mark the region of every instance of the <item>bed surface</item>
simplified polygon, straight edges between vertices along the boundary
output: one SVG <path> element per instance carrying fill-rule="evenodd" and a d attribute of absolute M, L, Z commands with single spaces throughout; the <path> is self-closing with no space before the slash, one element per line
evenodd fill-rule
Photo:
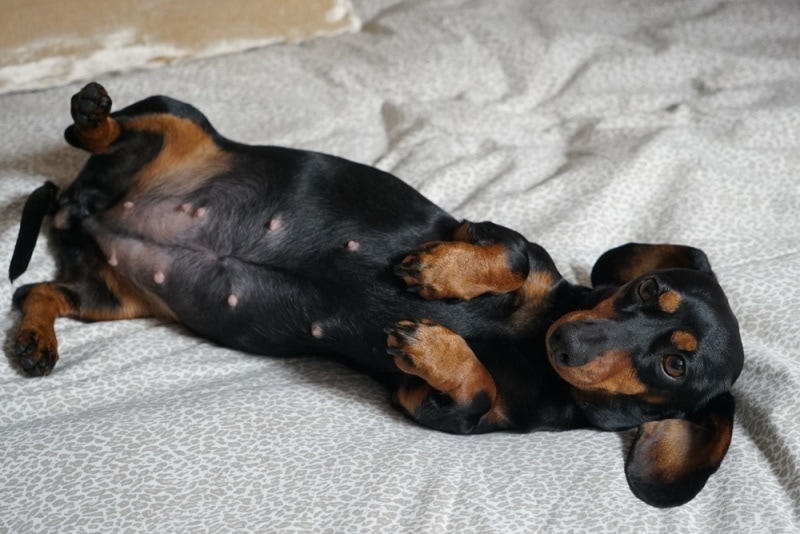
<path fill-rule="evenodd" d="M 50 378 L 26 379 L 10 357 L 18 314 L 9 305 L 15 286 L 53 277 L 54 263 L 42 238 L 27 273 L 14 284 L 0 284 L 5 358 L 0 358 L 0 528 L 2 532 L 509 532 L 796 532 L 800 527 L 800 46 L 800 4 L 796 1 L 687 1 L 665 2 L 477 0 L 362 2 L 362 32 L 293 46 L 271 47 L 157 70 L 102 77 L 118 108 L 152 94 L 165 94 L 196 104 L 223 135 L 248 143 L 286 145 L 332 153 L 392 172 L 459 217 L 507 224 L 547 248 L 566 277 L 586 283 L 593 261 L 605 250 L 628 241 L 684 243 L 705 249 L 739 319 L 747 360 L 734 390 L 739 410 L 728 458 L 695 500 L 675 510 L 657 510 L 637 501 L 627 487 L 622 466 L 632 435 L 586 431 L 457 437 L 416 427 L 389 406 L 386 392 L 367 378 L 333 363 L 312 358 L 280 359 L 236 353 L 195 338 L 179 327 L 151 320 L 88 324 L 65 319 L 57 321 L 61 359 Z M 61 140 L 76 85 L 0 96 L 0 260 L 8 266 L 23 201 L 45 179 L 66 185 L 87 158 Z"/>

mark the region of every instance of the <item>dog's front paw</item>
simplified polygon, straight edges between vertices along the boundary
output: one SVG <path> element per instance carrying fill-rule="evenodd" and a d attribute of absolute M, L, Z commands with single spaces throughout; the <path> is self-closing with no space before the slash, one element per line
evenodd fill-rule
<path fill-rule="evenodd" d="M 394 357 L 394 363 L 402 372 L 420 377 L 433 388 L 448 395 L 459 402 L 470 402 L 481 390 L 494 396 L 494 387 L 492 379 L 462 337 L 444 326 L 423 318 L 420 322 L 401 321 L 386 329 L 387 337 L 387 352 Z"/>
<path fill-rule="evenodd" d="M 396 366 L 404 372 L 411 374 L 417 374 L 419 367 L 417 362 L 424 362 L 425 356 L 429 349 L 426 345 L 424 333 L 427 329 L 436 327 L 435 323 L 424 318 L 422 322 L 402 321 L 396 323 L 391 327 L 385 329 L 387 336 L 387 352 L 394 357 Z"/>
<path fill-rule="evenodd" d="M 426 300 L 455 299 L 468 300 L 477 296 L 483 292 L 483 288 L 474 288 L 468 279 L 469 275 L 470 263 L 474 259 L 473 246 L 462 242 L 432 242 L 424 245 L 419 249 L 405 257 L 402 262 L 395 267 L 395 274 L 403 279 L 410 291 L 419 293 Z"/>
<path fill-rule="evenodd" d="M 26 373 L 31 376 L 46 376 L 50 374 L 58 358 L 57 343 L 54 335 L 43 333 L 30 329 L 23 329 L 17 337 L 14 348 L 14 352 L 21 366 Z"/>
<path fill-rule="evenodd" d="M 103 86 L 95 82 L 91 82 L 84 87 L 81 91 L 73 96 L 71 100 L 71 114 L 73 119 L 78 127 L 91 129 L 97 127 L 108 115 L 110 111 L 112 103 L 111 99 Z"/>
<path fill-rule="evenodd" d="M 433 374 L 441 374 L 443 369 L 453 357 L 466 347 L 466 343 L 459 335 L 445 327 L 428 319 L 423 319 L 419 322 L 409 321 L 401 321 L 386 329 L 387 337 L 387 352 L 394 357 L 396 366 L 405 373 L 417 375 L 427 379 Z"/>

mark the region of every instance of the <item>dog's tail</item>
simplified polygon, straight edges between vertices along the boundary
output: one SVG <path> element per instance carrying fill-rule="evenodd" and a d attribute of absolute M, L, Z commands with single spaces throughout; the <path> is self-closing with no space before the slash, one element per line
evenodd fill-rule
<path fill-rule="evenodd" d="M 44 217 L 54 213 L 57 207 L 58 187 L 51 182 L 47 181 L 29 196 L 23 208 L 19 231 L 9 269 L 9 277 L 12 282 L 26 271 L 33 253 Z"/>

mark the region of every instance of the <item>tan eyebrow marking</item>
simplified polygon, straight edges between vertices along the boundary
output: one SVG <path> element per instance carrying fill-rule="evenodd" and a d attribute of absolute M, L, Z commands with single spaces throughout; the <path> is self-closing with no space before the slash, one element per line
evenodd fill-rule
<path fill-rule="evenodd" d="M 659 296 L 659 305 L 662 311 L 666 313 L 675 313 L 681 305 L 682 298 L 677 292 L 673 291 L 667 291 Z"/>
<path fill-rule="evenodd" d="M 672 333 L 671 339 L 674 345 L 680 350 L 688 352 L 695 352 L 698 347 L 698 342 L 695 336 L 688 332 L 680 330 L 677 330 Z"/>

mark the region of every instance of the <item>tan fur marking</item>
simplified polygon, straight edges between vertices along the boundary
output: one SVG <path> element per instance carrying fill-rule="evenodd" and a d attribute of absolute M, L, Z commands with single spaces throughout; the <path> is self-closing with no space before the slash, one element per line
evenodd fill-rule
<path fill-rule="evenodd" d="M 59 317 L 74 315 L 76 311 L 69 302 L 61 291 L 56 288 L 54 284 L 48 283 L 42 283 L 34 286 L 23 302 L 21 308 L 23 315 L 21 330 L 34 330 L 48 337 L 48 330 L 52 331 L 54 320 Z M 52 337 L 53 345 L 55 345 L 55 336 L 53 332 Z"/>
<path fill-rule="evenodd" d="M 48 374 L 58 357 L 57 353 L 58 343 L 54 327 L 56 318 L 69 316 L 89 321 L 104 321 L 156 315 L 166 316 L 167 314 L 154 312 L 158 309 L 147 304 L 134 289 L 120 281 L 108 265 L 99 267 L 98 273 L 120 304 L 114 307 L 93 309 L 75 308 L 56 283 L 45 283 L 37 284 L 33 287 L 20 305 L 23 316 L 17 340 L 18 344 L 29 347 L 24 357 L 34 362 L 41 362 L 42 358 L 50 358 L 50 365 L 45 369 L 40 368 L 41 374 Z"/>
<path fill-rule="evenodd" d="M 158 300 L 154 298 L 148 298 L 149 294 L 145 291 L 140 291 L 111 269 L 107 267 L 100 267 L 99 274 L 103 281 L 119 303 L 118 307 L 110 308 L 88 309 L 81 309 L 78 315 L 80 319 L 88 321 L 98 321 L 117 320 L 148 317 L 158 317 L 166 319 L 174 319 L 174 315 Z"/>
<path fill-rule="evenodd" d="M 190 120 L 167 114 L 152 114 L 133 118 L 124 122 L 125 129 L 160 133 L 163 137 L 162 148 L 158 155 L 137 174 L 136 183 L 130 196 L 133 197 L 157 187 L 166 188 L 169 194 L 179 194 L 195 190 L 208 179 L 219 174 L 227 169 L 230 156 L 219 148 L 212 138 L 198 125 Z"/>
<path fill-rule="evenodd" d="M 628 352 L 615 350 L 606 352 L 585 365 L 573 367 L 554 365 L 555 370 L 565 380 L 578 389 L 606 393 L 612 395 L 639 395 L 647 392 L 647 387 L 638 378 L 634 369 Z"/>
<path fill-rule="evenodd" d="M 395 399 L 409 414 L 414 415 L 425 400 L 434 390 L 426 383 L 419 383 L 412 385 L 404 385 L 398 388 L 395 393 Z"/>
<path fill-rule="evenodd" d="M 674 345 L 680 350 L 687 352 L 696 352 L 698 348 L 698 342 L 696 337 L 687 331 L 677 330 L 672 333 L 671 339 Z"/>
<path fill-rule="evenodd" d="M 470 242 L 469 232 L 468 234 L 469 222 L 464 222 L 453 232 L 452 239 L 453 241 L 466 242 Z"/>
<path fill-rule="evenodd" d="M 407 384 L 400 387 L 395 391 L 395 402 L 401 405 L 406 412 L 415 417 L 417 417 L 418 410 L 429 396 L 438 391 L 426 383 L 422 382 L 411 385 Z M 508 419 L 505 411 L 505 407 L 500 397 L 496 396 L 494 404 L 491 407 L 481 418 L 481 423 L 490 425 L 492 428 L 499 429 L 508 427 Z"/>
<path fill-rule="evenodd" d="M 469 300 L 482 294 L 511 292 L 522 286 L 525 280 L 521 275 L 510 270 L 506 261 L 506 247 L 501 244 L 481 246 L 460 241 L 439 243 L 417 254 L 418 260 L 422 262 L 422 270 L 417 279 L 409 276 L 403 277 L 408 285 L 421 284 L 420 295 L 427 299 L 455 298 Z"/>
<path fill-rule="evenodd" d="M 595 405 L 599 406 L 603 405 L 610 406 L 615 402 L 615 396 L 604 392 L 597 391 L 581 390 L 576 388 L 572 388 L 571 393 L 574 400 L 579 406 L 584 407 L 587 405 Z M 664 404 L 668 399 L 661 395 L 657 395 L 649 393 L 645 393 L 638 396 L 641 400 L 651 404 L 658 405 Z"/>
<path fill-rule="evenodd" d="M 75 315 L 76 311 L 61 291 L 52 283 L 42 283 L 34 286 L 21 304 L 21 309 L 23 316 L 16 339 L 17 344 L 29 347 L 26 358 L 34 362 L 40 362 L 42 358 L 49 356 L 54 358 L 53 362 L 58 359 L 57 351 L 58 343 L 54 328 L 56 318 Z M 48 370 L 42 374 L 49 374 Z"/>
<path fill-rule="evenodd" d="M 640 396 L 641 399 L 648 403 L 658 405 L 665 404 L 668 400 L 668 398 L 662 395 L 652 394 L 645 394 Z"/>
<path fill-rule="evenodd" d="M 406 356 L 395 356 L 395 364 L 403 372 L 420 377 L 437 390 L 446 393 L 459 403 L 469 403 L 478 393 L 485 392 L 494 404 L 496 396 L 496 388 L 493 378 L 477 358 L 464 339 L 444 326 L 431 323 L 418 325 L 414 335 L 415 341 L 402 347 Z M 399 340 L 390 335 L 387 342 L 390 347 L 401 346 Z"/>
<path fill-rule="evenodd" d="M 519 329 L 523 327 L 539 314 L 548 308 L 551 291 L 556 282 L 556 278 L 552 273 L 545 271 L 531 271 L 521 288 L 517 292 L 518 298 L 520 302 L 519 307 L 514 313 L 511 320 L 514 326 Z"/>
<path fill-rule="evenodd" d="M 620 269 L 619 274 L 622 280 L 627 281 L 633 280 L 645 274 L 654 270 L 670 267 L 691 267 L 691 261 L 687 256 L 686 250 L 682 246 L 665 244 L 661 245 L 646 246 L 637 251 L 628 266 Z"/>
<path fill-rule="evenodd" d="M 659 305 L 660 309 L 666 313 L 675 313 L 679 308 L 681 304 L 682 300 L 681 295 L 674 291 L 667 291 L 659 296 Z"/>
<path fill-rule="evenodd" d="M 121 131 L 120 125 L 114 118 L 107 116 L 96 126 L 92 128 L 87 127 L 81 128 L 76 125 L 75 131 L 84 147 L 91 153 L 96 154 L 104 152 L 108 147 L 112 143 L 118 138 Z"/>
<path fill-rule="evenodd" d="M 675 419 L 647 422 L 640 425 L 640 441 L 645 440 L 652 444 L 649 456 L 651 464 L 655 466 L 662 480 L 670 482 L 684 475 L 705 467 L 719 465 L 727 452 L 732 429 L 726 421 L 712 418 L 708 429 L 686 420 Z"/>
<path fill-rule="evenodd" d="M 495 399 L 490 410 L 481 417 L 482 422 L 489 423 L 492 427 L 500 429 L 508 427 L 508 418 L 506 414 L 505 407 L 501 397 L 498 394 Z"/>

